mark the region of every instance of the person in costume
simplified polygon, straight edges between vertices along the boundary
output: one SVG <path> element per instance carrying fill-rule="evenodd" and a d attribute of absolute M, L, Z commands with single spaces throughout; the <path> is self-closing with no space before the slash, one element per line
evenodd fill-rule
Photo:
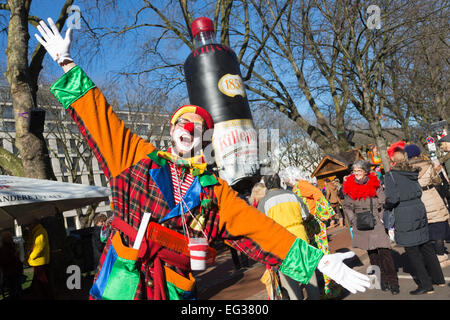
<path fill-rule="evenodd" d="M 293 192 L 305 202 L 308 207 L 313 219 L 308 219 L 305 223 L 307 233 L 311 243 L 326 255 L 330 254 L 327 235 L 327 228 L 325 222 L 331 219 L 335 213 L 333 209 L 326 199 L 321 190 L 307 181 L 302 179 L 297 181 L 293 188 Z M 334 299 L 340 296 L 342 292 L 342 287 L 336 284 L 331 278 L 324 274 L 324 289 L 322 295 L 322 299 Z"/>
<path fill-rule="evenodd" d="M 353 293 L 364 290 L 371 284 L 368 277 L 351 269 L 344 264 L 342 260 L 355 256 L 353 252 L 327 255 L 300 239 L 247 203 L 224 181 L 207 170 L 202 148 L 201 134 L 214 126 L 211 115 L 199 106 L 187 105 L 178 109 L 171 118 L 171 128 L 172 148 L 166 151 L 159 151 L 149 142 L 132 133 L 116 115 L 101 92 L 79 66 L 74 63 L 70 55 L 71 28 L 62 39 L 53 21 L 49 18 L 49 26 L 42 20 L 37 28 L 41 35 L 35 36 L 55 61 L 63 68 L 65 74 L 51 86 L 51 91 L 71 116 L 94 153 L 111 186 L 114 215 L 110 235 L 105 246 L 90 294 L 92 299 L 191 299 L 195 286 L 195 279 L 192 273 L 189 256 L 182 251 L 172 247 L 172 242 L 149 233 L 138 245 L 139 249 L 134 247 L 140 224 L 150 212 L 150 223 L 167 228 L 175 239 L 179 233 L 187 239 L 205 237 L 210 244 L 214 240 L 228 240 L 238 249 L 257 261 L 278 267 L 281 272 L 299 282 L 308 283 L 316 268 L 336 281 Z"/>

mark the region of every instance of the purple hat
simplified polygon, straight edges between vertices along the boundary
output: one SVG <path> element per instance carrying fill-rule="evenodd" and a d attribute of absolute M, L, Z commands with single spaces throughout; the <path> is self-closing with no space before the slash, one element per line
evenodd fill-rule
<path fill-rule="evenodd" d="M 417 157 L 421 154 L 421 150 L 420 149 L 417 145 L 413 144 L 411 144 L 406 146 L 405 146 L 404 150 L 407 154 L 408 155 L 408 159 L 415 157 Z"/>

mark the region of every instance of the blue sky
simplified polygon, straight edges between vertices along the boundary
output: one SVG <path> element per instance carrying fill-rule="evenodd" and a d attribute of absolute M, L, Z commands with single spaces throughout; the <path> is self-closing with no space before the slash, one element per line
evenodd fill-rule
<path fill-rule="evenodd" d="M 135 48 L 132 44 L 128 45 L 124 42 L 111 41 L 111 38 L 102 41 L 102 45 L 98 49 L 100 54 L 96 55 L 88 55 L 92 50 L 87 43 L 82 43 L 81 47 L 77 42 L 80 40 L 80 33 L 87 31 L 88 26 L 81 20 L 81 29 L 73 31 L 72 54 L 73 58 L 82 65 L 94 80 L 101 80 L 105 73 L 123 71 L 124 67 L 130 64 L 130 58 L 135 52 Z M 134 18 L 134 12 L 143 4 L 139 1 L 117 1 L 117 8 L 113 9 L 109 8 L 105 9 L 103 14 L 101 9 L 90 11 L 90 22 L 94 28 L 100 25 L 113 27 L 121 23 L 131 23 Z M 34 0 L 30 10 L 31 15 L 37 16 L 45 20 L 49 17 L 56 21 L 64 0 Z M 7 44 L 6 34 L 4 32 L 0 38 L 0 60 L 2 65 L 6 65 L 6 58 L 5 51 Z M 45 71 L 56 75 L 60 70 L 47 54 L 44 61 Z M 29 23 L 30 42 L 29 40 L 30 55 L 37 43 L 34 34 L 39 32 Z M 137 38 L 142 37 L 143 29 L 138 32 L 130 32 L 127 37 L 132 41 Z M 145 36 L 158 31 L 154 28 L 148 28 L 145 32 Z M 140 20 L 155 19 L 144 12 Z M 180 53 L 187 56 L 190 53 L 186 45 Z M 75 1 L 81 10 L 92 9 L 83 7 L 83 2 Z M 0 14 L 9 15 L 8 11 L 0 11 Z M 67 25 L 65 25 L 61 34 L 64 35 Z M 100 24 L 94 19 L 101 19 Z M 0 2 L 4 4 L 4 0 Z"/>
<path fill-rule="evenodd" d="M 156 28 L 142 28 L 137 31 L 128 33 L 121 41 L 111 37 L 104 39 L 99 47 L 93 48 L 92 43 L 86 42 L 86 32 L 88 28 L 85 23 L 81 21 L 81 29 L 73 32 L 72 57 L 80 65 L 100 88 L 105 84 L 114 81 L 118 81 L 120 90 L 125 90 L 126 80 L 117 76 L 118 72 L 128 71 L 139 68 L 141 61 L 136 58 L 139 51 L 138 45 L 153 36 L 158 36 L 161 32 Z M 88 17 L 91 28 L 129 25 L 134 21 L 135 13 L 142 5 L 142 1 L 117 1 L 117 8 L 88 8 L 83 6 L 95 6 L 95 1 L 74 1 Z M 43 18 L 52 17 L 55 21 L 65 0 L 33 0 L 30 14 Z M 47 54 L 44 60 L 44 68 L 41 72 L 41 79 L 50 83 L 54 81 L 62 75 L 62 70 Z M 160 44 L 171 50 L 171 58 L 180 62 L 184 61 L 190 53 L 189 47 L 179 41 L 167 41 Z M 303 115 L 312 114 L 300 90 L 296 89 L 292 92 Z M 196 1 L 194 11 L 197 15 L 193 18 L 200 16 L 212 16 L 212 12 L 208 11 L 208 1 Z M 159 18 L 150 9 L 145 11 L 140 15 L 139 22 L 160 23 Z M 186 86 L 182 84 L 169 94 L 186 100 L 177 103 L 188 103 Z M 0 40 L 0 65 L 5 65 L 6 59 L 4 52 L 6 45 L 6 38 L 3 34 Z M 30 40 L 29 45 L 31 53 L 37 43 L 34 34 L 38 32 L 33 26 L 29 25 Z M 296 83 L 295 77 L 286 74 L 280 74 L 287 82 Z M 159 0 L 151 2 L 162 8 L 167 1 Z M 148 79 L 143 80 L 143 85 L 153 86 Z M 231 37 L 231 47 L 236 50 L 238 44 L 234 43 Z M 61 34 L 65 35 L 66 25 Z M 178 5 L 176 1 L 172 1 L 173 5 Z M 184 20 L 178 22 L 184 25 Z M 177 6 L 176 11 L 180 10 Z"/>

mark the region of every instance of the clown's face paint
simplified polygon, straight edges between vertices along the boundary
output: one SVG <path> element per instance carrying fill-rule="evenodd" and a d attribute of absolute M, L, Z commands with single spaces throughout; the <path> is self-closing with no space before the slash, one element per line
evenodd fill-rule
<path fill-rule="evenodd" d="M 181 156 L 192 156 L 193 151 L 197 151 L 201 149 L 202 135 L 202 131 L 203 119 L 199 116 L 195 114 L 189 113 L 185 113 L 179 120 L 176 125 L 172 126 L 171 131 L 171 135 L 174 147 L 174 151 L 178 153 Z"/>
<path fill-rule="evenodd" d="M 191 151 L 196 149 L 201 143 L 201 137 L 199 136 L 194 136 L 184 129 L 179 128 L 175 128 L 173 132 L 172 137 L 174 144 L 175 148 L 182 154 L 190 153 Z"/>

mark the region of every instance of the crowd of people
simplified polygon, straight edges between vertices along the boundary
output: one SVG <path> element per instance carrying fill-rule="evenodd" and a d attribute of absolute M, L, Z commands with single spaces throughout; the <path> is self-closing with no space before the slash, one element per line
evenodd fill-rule
<path fill-rule="evenodd" d="M 327 229 L 345 225 L 350 228 L 352 237 L 352 246 L 367 251 L 370 263 L 379 267 L 381 272 L 381 289 L 396 295 L 400 293 L 400 287 L 392 252 L 393 242 L 404 248 L 410 267 L 418 285 L 417 289 L 408 292 L 412 295 L 433 293 L 433 285 L 446 286 L 442 268 L 450 265 L 444 242 L 450 239 L 449 220 L 449 186 L 446 168 L 450 163 L 449 156 L 442 158 L 442 165 L 429 159 L 421 150 L 419 146 L 398 141 L 387 150 L 391 166 L 383 175 L 372 161 L 358 160 L 353 163 L 351 174 L 344 177 L 342 185 L 338 179 L 324 179 L 324 186 L 323 190 L 303 179 L 295 179 L 292 169 L 290 174 L 283 173 L 287 191 L 281 188 L 280 177 L 276 174 L 264 177 L 263 181 L 256 184 L 249 198 L 250 203 L 299 237 L 321 249 L 325 254 L 329 254 L 327 235 Z M 303 299 L 303 288 L 306 288 L 308 299 L 333 298 L 342 293 L 337 286 L 325 276 L 324 290 L 318 296 L 317 281 L 314 277 L 307 286 L 288 279 L 280 274 L 280 284 L 286 289 L 289 299 Z M 447 135 L 441 141 L 441 148 L 445 151 L 450 151 L 450 139 Z"/>

